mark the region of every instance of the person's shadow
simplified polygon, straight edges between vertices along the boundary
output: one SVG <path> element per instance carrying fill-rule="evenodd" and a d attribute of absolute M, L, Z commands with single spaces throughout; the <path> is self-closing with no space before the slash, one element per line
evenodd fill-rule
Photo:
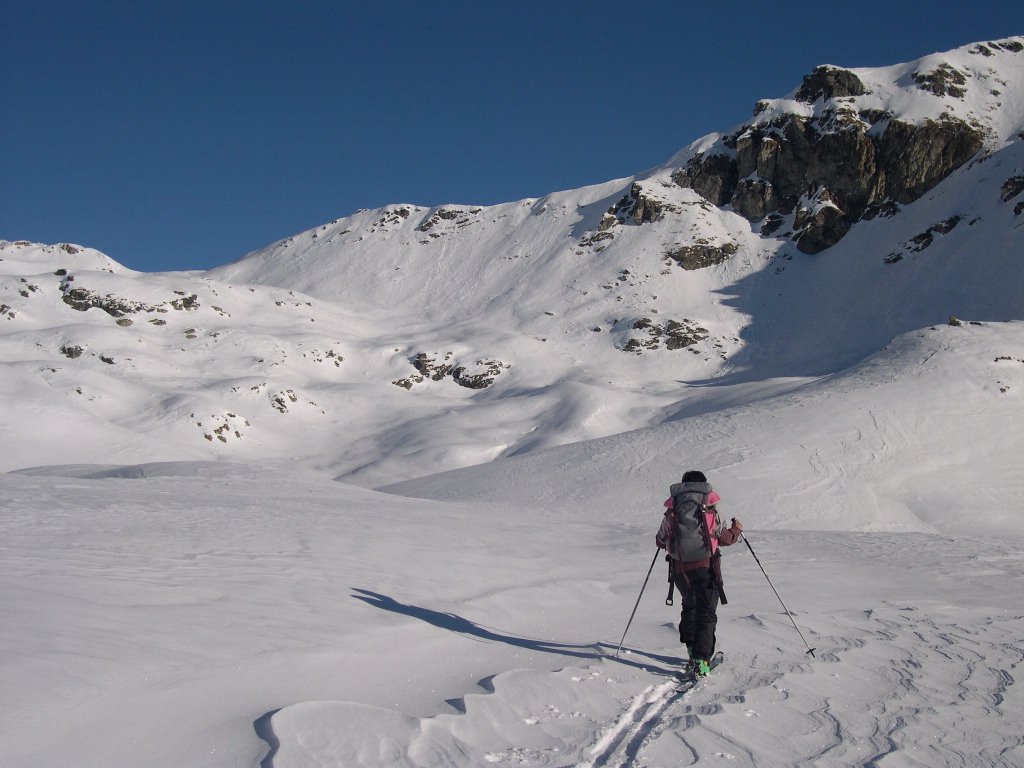
<path fill-rule="evenodd" d="M 419 606 L 399 602 L 383 594 L 353 587 L 353 597 L 375 607 L 415 618 L 439 628 L 488 642 L 498 642 L 532 651 L 562 655 L 580 659 L 598 660 L 602 659 L 668 676 L 678 672 L 682 658 L 654 654 L 624 647 L 628 655 L 612 655 L 617 645 L 598 642 L 588 645 L 561 643 L 502 633 L 475 623 L 454 613 L 437 611 Z M 643 656 L 649 661 L 632 659 L 633 654 Z"/>

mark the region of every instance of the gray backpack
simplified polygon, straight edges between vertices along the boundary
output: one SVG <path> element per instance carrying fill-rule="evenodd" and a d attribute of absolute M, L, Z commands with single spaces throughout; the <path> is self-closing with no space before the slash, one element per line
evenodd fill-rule
<path fill-rule="evenodd" d="M 670 489 L 673 505 L 665 514 L 671 518 L 668 528 L 673 537 L 667 549 L 673 558 L 682 562 L 689 562 L 707 559 L 712 556 L 711 542 L 706 519 L 707 499 L 713 487 L 707 482 L 674 483 Z"/>

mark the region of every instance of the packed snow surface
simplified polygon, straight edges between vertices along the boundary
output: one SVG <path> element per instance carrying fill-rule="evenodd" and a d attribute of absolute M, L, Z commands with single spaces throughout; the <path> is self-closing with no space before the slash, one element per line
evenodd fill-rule
<path fill-rule="evenodd" d="M 858 105 L 914 120 L 937 119 L 942 109 L 986 128 L 986 151 L 897 215 L 857 223 L 840 243 L 812 258 L 669 181 L 673 165 L 717 143 L 718 134 L 697 141 L 663 168 L 596 186 L 493 207 L 400 205 L 352 214 L 207 273 L 136 274 L 90 248 L 0 240 L 0 613 L 1 764 L 20 768 L 434 766 L 992 766 L 1024 766 L 1022 666 L 1024 659 L 1024 473 L 1024 272 L 1020 268 L 1024 163 L 1023 45 L 1017 37 L 981 53 L 969 47 L 898 67 L 855 71 L 869 89 Z M 653 545 L 669 486 L 688 468 L 703 469 L 748 538 L 724 551 L 727 604 L 719 610 L 718 640 L 727 662 L 691 692 L 679 690 L 678 606 L 665 607 L 665 567 Z M 602 238 L 602 216 L 637 184 L 675 213 Z M 970 76 L 961 101 L 920 91 L 912 77 L 947 63 Z M 665 250 L 697 244 L 731 251 L 728 261 L 690 272 L 672 263 Z M 789 98 L 766 102 L 761 119 L 798 104 Z M 615 653 L 645 584 L 621 653 Z"/>

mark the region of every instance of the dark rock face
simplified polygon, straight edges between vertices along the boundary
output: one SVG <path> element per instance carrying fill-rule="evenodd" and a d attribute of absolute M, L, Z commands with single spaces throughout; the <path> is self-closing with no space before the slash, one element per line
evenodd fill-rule
<path fill-rule="evenodd" d="M 1016 41 L 1005 41 L 1001 42 L 978 43 L 970 52 L 976 55 L 980 54 L 986 57 L 991 57 L 995 55 L 997 51 L 1002 50 L 1017 53 L 1024 51 L 1024 45 Z"/>
<path fill-rule="evenodd" d="M 840 97 L 865 95 L 866 90 L 863 84 L 855 74 L 846 70 L 823 66 L 814 69 L 811 74 L 804 76 L 802 85 L 795 96 L 797 100 L 807 103 L 813 103 L 819 98 L 830 99 Z"/>
<path fill-rule="evenodd" d="M 437 362 L 436 359 L 427 354 L 420 352 L 412 360 L 413 365 L 421 375 L 435 381 L 439 381 L 452 373 L 453 366 L 447 362 L 453 357 L 451 352 L 447 353 L 443 362 Z"/>
<path fill-rule="evenodd" d="M 785 222 L 785 217 L 777 213 L 771 213 L 763 222 L 760 230 L 760 234 L 765 237 L 769 237 L 779 230 Z"/>
<path fill-rule="evenodd" d="M 698 155 L 672 176 L 676 183 L 695 190 L 710 202 L 721 207 L 727 206 L 754 223 L 776 213 L 798 213 L 794 234 L 799 250 L 814 254 L 837 243 L 858 219 L 875 217 L 881 210 L 894 211 L 893 203 L 906 204 L 919 198 L 976 154 L 984 143 L 981 129 L 955 119 L 912 125 L 879 113 L 856 115 L 843 105 L 814 120 L 790 114 L 765 125 L 749 126 L 724 142 L 735 150 L 735 157 L 727 154 Z M 826 69 L 805 78 L 804 96 L 813 100 L 827 93 L 853 93 L 864 88 L 853 74 L 844 71 Z M 832 206 L 813 206 L 810 201 L 827 199 Z M 871 131 L 872 126 L 885 119 L 883 131 Z"/>
<path fill-rule="evenodd" d="M 868 93 L 864 83 L 852 71 L 823 65 L 806 75 L 794 99 L 816 105 L 814 118 L 784 113 L 769 121 L 742 127 L 737 133 L 722 138 L 723 149 L 697 155 L 671 176 L 678 185 L 691 188 L 715 206 L 729 207 L 752 222 L 762 222 L 762 232 L 768 235 L 782 227 L 782 218 L 794 213 L 793 237 L 803 252 L 816 253 L 837 243 L 857 220 L 898 213 L 900 205 L 914 202 L 978 153 L 983 148 L 984 134 L 980 126 L 947 115 L 916 125 L 896 119 L 891 113 L 875 109 L 857 112 L 851 98 Z M 964 98 L 968 85 L 968 75 L 949 64 L 941 64 L 928 72 L 914 72 L 912 78 L 917 87 L 940 98 Z M 1013 50 L 1004 44 L 977 47 L 981 55 L 994 55 L 996 50 Z M 755 108 L 755 115 L 764 113 L 771 103 L 762 101 Z"/>
<path fill-rule="evenodd" d="M 725 155 L 711 155 L 709 156 L 698 156 L 699 162 L 691 162 L 686 167 L 675 172 L 672 178 L 681 186 L 691 188 L 714 205 L 721 207 L 728 205 L 739 179 L 736 161 Z"/>
<path fill-rule="evenodd" d="M 441 208 L 423 220 L 416 229 L 421 232 L 428 232 L 442 222 L 447 222 L 449 227 L 460 228 L 472 224 L 476 215 L 483 209 L 477 208 L 468 210 Z M 396 213 L 402 218 L 409 216 L 408 209 L 401 209 Z"/>
<path fill-rule="evenodd" d="M 1001 198 L 1004 202 L 1008 202 L 1024 191 L 1024 176 L 1012 176 L 1004 182 L 1001 188 Z"/>
<path fill-rule="evenodd" d="M 497 376 L 508 366 L 497 361 L 491 360 L 479 360 L 475 362 L 479 368 L 474 372 L 465 366 L 459 366 L 452 373 L 453 380 L 461 386 L 471 389 L 484 389 L 493 384 Z"/>
<path fill-rule="evenodd" d="M 914 73 L 913 78 L 918 87 L 940 97 L 948 95 L 957 98 L 963 98 L 966 94 L 967 77 L 963 73 L 948 64 L 942 64 L 930 73 Z"/>
<path fill-rule="evenodd" d="M 661 218 L 666 208 L 664 201 L 655 200 L 644 194 L 641 184 L 633 183 L 629 192 L 613 206 L 609 209 L 599 228 L 602 232 L 617 221 L 621 223 L 631 222 L 637 225 L 654 222 Z"/>
<path fill-rule="evenodd" d="M 450 351 L 445 353 L 441 362 L 436 357 L 424 352 L 419 353 L 409 360 L 419 374 L 391 382 L 396 385 L 411 390 L 415 384 L 423 383 L 425 380 L 440 381 L 448 377 L 461 386 L 470 389 L 483 389 L 489 387 L 502 372 L 511 366 L 496 360 L 477 360 L 472 368 L 464 365 L 456 366 L 450 362 L 454 354 Z"/>
<path fill-rule="evenodd" d="M 809 254 L 816 254 L 836 243 L 849 231 L 851 224 L 844 216 L 842 210 L 835 206 L 834 202 L 823 198 L 828 198 L 827 190 L 822 190 L 822 194 L 812 207 L 802 207 L 798 210 L 794 220 L 794 227 L 798 234 L 798 249 Z"/>
<path fill-rule="evenodd" d="M 147 309 L 146 305 L 136 302 L 125 300 L 112 296 L 101 296 L 87 289 L 81 288 L 74 288 L 64 292 L 62 300 L 71 307 L 79 311 L 86 311 L 91 308 L 99 308 L 116 318 L 121 317 L 126 314 L 138 312 Z"/>
<path fill-rule="evenodd" d="M 876 200 L 890 199 L 905 204 L 916 200 L 965 163 L 981 149 L 984 136 L 979 129 L 956 119 L 940 122 L 928 122 L 919 127 L 896 121 L 890 123 L 879 144 L 879 173 L 872 197 Z"/>
<path fill-rule="evenodd" d="M 681 247 L 668 251 L 665 255 L 674 261 L 685 270 L 696 270 L 722 263 L 726 261 L 738 251 L 738 244 L 729 242 L 719 246 L 703 243 Z"/>
<path fill-rule="evenodd" d="M 645 350 L 656 350 L 663 344 L 666 350 L 678 350 L 693 346 L 709 337 L 709 331 L 693 321 L 686 319 L 681 321 L 671 320 L 659 323 L 649 318 L 641 318 L 631 323 L 628 341 L 619 348 L 626 353 L 643 354 Z"/>
<path fill-rule="evenodd" d="M 86 288 L 70 288 L 74 276 L 68 276 L 62 286 L 62 301 L 73 309 L 84 312 L 92 308 L 98 308 L 115 318 L 122 318 L 126 315 L 144 312 L 167 312 L 166 307 L 148 304 L 118 297 L 112 294 L 102 296 Z M 200 306 L 197 295 L 178 291 L 174 292 L 180 297 L 165 302 L 174 309 L 184 311 L 196 310 Z"/>
<path fill-rule="evenodd" d="M 948 234 L 957 226 L 962 219 L 960 216 L 953 216 L 945 220 L 932 225 L 925 231 L 916 235 L 902 244 L 902 249 L 890 253 L 883 261 L 888 264 L 895 264 L 903 260 L 904 253 L 920 253 L 930 246 L 934 241 L 936 237 Z"/>
<path fill-rule="evenodd" d="M 914 236 L 911 240 L 911 250 L 919 252 L 930 246 L 934 240 L 935 236 L 947 234 L 954 229 L 961 219 L 961 216 L 953 216 L 928 228 L 926 231 Z"/>

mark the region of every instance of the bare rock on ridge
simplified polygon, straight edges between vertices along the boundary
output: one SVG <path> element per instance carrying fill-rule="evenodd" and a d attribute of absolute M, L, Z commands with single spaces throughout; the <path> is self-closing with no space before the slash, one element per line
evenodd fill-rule
<path fill-rule="evenodd" d="M 914 125 L 894 118 L 891 114 L 875 110 L 856 113 L 849 101 L 834 101 L 866 93 L 864 85 L 853 72 L 821 66 L 806 77 L 795 98 L 804 102 L 827 101 L 819 116 L 782 115 L 766 123 L 749 124 L 722 141 L 730 152 L 698 154 L 672 176 L 677 185 L 691 188 L 716 206 L 727 206 L 754 223 L 774 214 L 804 213 L 793 235 L 801 252 L 818 253 L 839 241 L 856 221 L 873 216 L 883 207 L 914 202 L 974 156 L 983 147 L 983 129 L 951 116 Z M 961 87 L 957 70 L 939 68 L 918 81 L 919 87 L 948 92 Z M 813 204 L 827 197 L 828 207 Z"/>

